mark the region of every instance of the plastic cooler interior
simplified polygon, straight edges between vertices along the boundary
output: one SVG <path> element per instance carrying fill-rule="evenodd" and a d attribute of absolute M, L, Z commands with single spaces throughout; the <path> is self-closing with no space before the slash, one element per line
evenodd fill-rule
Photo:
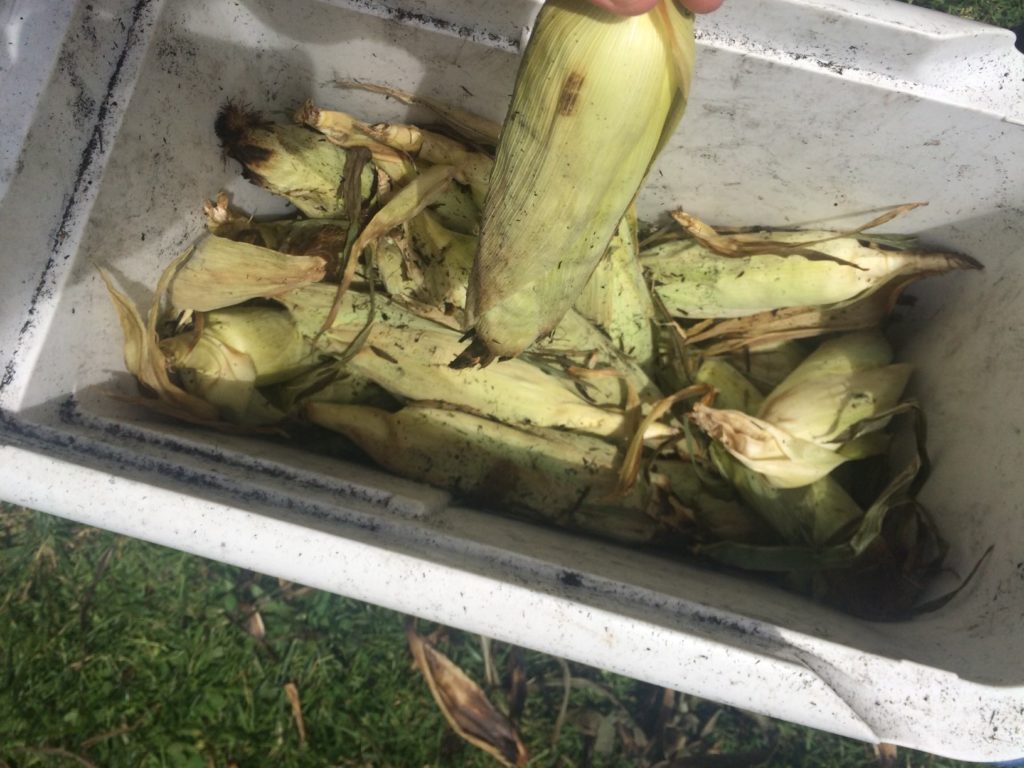
<path fill-rule="evenodd" d="M 190 428 L 155 417 L 132 401 L 138 391 L 123 369 L 120 329 L 95 266 L 104 264 L 144 307 L 163 267 L 202 232 L 201 202 L 225 188 L 240 207 L 262 214 L 284 209 L 224 161 L 211 128 L 216 111 L 229 97 L 282 117 L 306 97 L 375 121 L 424 117 L 388 99 L 334 87 L 335 77 L 381 82 L 500 119 L 510 96 L 519 51 L 539 3 L 402 0 L 65 2 L 15 2 L 0 12 L 7 38 L 0 148 L 0 230 L 3 244 L 0 327 L 0 498 L 191 552 L 269 573 L 728 703 L 869 741 L 886 741 L 963 759 L 1008 760 L 1024 756 L 1024 418 L 1020 390 L 1024 374 L 1024 210 L 1024 62 L 1009 33 L 884 0 L 730 0 L 720 13 L 698 20 L 698 69 L 686 117 L 641 194 L 641 215 L 652 219 L 679 205 L 709 221 L 736 224 L 858 223 L 879 207 L 924 199 L 930 204 L 889 225 L 981 259 L 985 271 L 926 281 L 911 291 L 918 301 L 897 326 L 901 356 L 917 365 L 913 388 L 926 407 L 935 471 L 923 494 L 950 543 L 948 590 L 994 545 L 973 582 L 945 608 L 910 621 L 882 624 L 859 621 L 750 580 L 459 506 L 442 491 L 288 446 Z"/>

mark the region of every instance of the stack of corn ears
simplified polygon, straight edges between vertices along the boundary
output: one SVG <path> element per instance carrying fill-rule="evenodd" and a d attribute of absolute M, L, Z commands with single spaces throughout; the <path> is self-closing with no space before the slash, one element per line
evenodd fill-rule
<path fill-rule="evenodd" d="M 344 436 L 343 455 L 371 461 L 390 472 L 445 488 L 460 498 L 581 531 L 777 575 L 790 586 L 868 614 L 860 592 L 840 574 L 899 575 L 910 585 L 884 612 L 903 613 L 918 599 L 924 576 L 941 563 L 941 546 L 927 515 L 914 501 L 927 462 L 919 450 L 900 453 L 894 430 L 920 412 L 903 398 L 912 370 L 894 359 L 882 329 L 901 291 L 918 277 L 978 266 L 965 256 L 918 250 L 911 240 L 852 232 L 766 232 L 725 235 L 680 212 L 678 230 L 643 241 L 632 199 L 685 107 L 693 51 L 692 20 L 667 0 L 639 18 L 610 17 L 583 0 L 549 0 L 539 18 L 504 127 L 435 104 L 443 129 L 366 122 L 307 102 L 290 124 L 274 123 L 236 104 L 226 105 L 214 126 L 225 152 L 252 182 L 290 201 L 301 215 L 262 222 L 233 209 L 224 195 L 204 205 L 208 233 L 163 273 L 148 311 L 142 313 L 103 272 L 124 332 L 126 365 L 139 381 L 142 401 L 164 414 L 210 428 L 252 433 L 307 434 L 311 426 Z M 643 136 L 618 137 L 621 114 L 645 115 Z"/>

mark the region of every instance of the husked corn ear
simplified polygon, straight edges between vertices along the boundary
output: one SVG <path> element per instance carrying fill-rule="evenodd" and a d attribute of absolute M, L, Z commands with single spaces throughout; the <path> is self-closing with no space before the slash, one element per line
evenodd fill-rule
<path fill-rule="evenodd" d="M 674 0 L 662 0 L 650 13 L 624 18 L 599 9 L 586 0 L 549 0 L 542 8 L 520 66 L 512 100 L 501 136 L 484 211 L 479 246 L 468 294 L 468 317 L 476 338 L 456 364 L 466 366 L 518 355 L 538 338 L 551 331 L 583 290 L 658 152 L 675 129 L 686 102 L 694 52 L 692 17 L 679 10 Z"/>
<path fill-rule="evenodd" d="M 347 154 L 321 134 L 299 125 L 270 123 L 258 113 L 230 103 L 222 108 L 215 121 L 215 130 L 226 154 L 242 164 L 244 177 L 256 185 L 287 198 L 304 214 L 312 218 L 349 218 L 342 190 L 346 177 Z M 364 201 L 371 197 L 375 188 L 375 174 L 371 165 L 364 165 L 360 171 L 359 190 Z"/>

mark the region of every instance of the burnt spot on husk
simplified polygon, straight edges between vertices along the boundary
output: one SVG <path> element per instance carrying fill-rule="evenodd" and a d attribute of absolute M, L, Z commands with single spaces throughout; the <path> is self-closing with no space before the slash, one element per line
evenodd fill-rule
<path fill-rule="evenodd" d="M 242 104 L 232 101 L 228 101 L 220 108 L 214 123 L 214 129 L 223 149 L 232 156 L 246 141 L 248 133 L 256 129 L 267 129 L 271 127 L 270 123 L 263 118 L 261 113 Z"/>
<path fill-rule="evenodd" d="M 558 101 L 558 113 L 563 116 L 569 117 L 575 112 L 578 102 L 581 89 L 585 80 L 585 76 L 581 73 L 577 72 L 571 72 L 566 78 L 562 86 Z"/>

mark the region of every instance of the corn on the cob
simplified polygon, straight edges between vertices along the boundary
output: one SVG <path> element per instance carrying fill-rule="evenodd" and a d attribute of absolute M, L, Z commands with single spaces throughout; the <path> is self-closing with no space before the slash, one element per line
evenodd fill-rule
<path fill-rule="evenodd" d="M 330 286 L 312 285 L 275 297 L 292 313 L 300 330 L 324 353 L 348 357 L 346 369 L 367 377 L 400 398 L 412 401 L 445 402 L 514 425 L 559 427 L 607 437 L 623 437 L 630 433 L 630 417 L 621 409 L 603 407 L 584 399 L 570 375 L 555 375 L 520 359 L 485 370 L 454 370 L 447 364 L 461 344 L 461 332 L 418 316 L 378 296 L 378 319 L 369 327 L 358 350 L 350 349 L 365 327 L 369 315 L 370 297 L 350 291 L 344 295 L 335 322 L 321 334 L 322 323 L 335 297 Z M 647 436 L 651 438 L 671 436 L 675 429 L 663 424 L 655 424 Z"/>
<path fill-rule="evenodd" d="M 625 355 L 633 359 L 649 373 L 653 373 L 655 352 L 654 305 L 638 261 L 639 249 L 635 206 L 630 206 L 609 246 L 574 305 L 574 309 L 601 329 Z"/>
<path fill-rule="evenodd" d="M 204 314 L 194 332 L 186 332 L 162 341 L 161 348 L 167 358 L 167 364 L 181 379 L 187 391 L 216 406 L 222 415 L 232 421 L 253 424 L 276 423 L 285 415 L 271 406 L 256 388 L 281 382 L 315 367 L 317 361 L 313 348 L 301 337 L 287 312 L 267 306 L 231 308 Z"/>
<path fill-rule="evenodd" d="M 170 290 L 170 303 L 179 310 L 209 311 L 226 308 L 254 298 L 267 298 L 299 286 L 319 282 L 326 275 L 326 261 L 318 256 L 291 256 L 272 249 L 215 236 L 208 236 L 201 241 L 184 265 L 173 277 Z"/>
<path fill-rule="evenodd" d="M 342 191 L 347 176 L 346 167 L 349 155 L 322 135 L 305 127 L 265 121 L 258 113 L 230 103 L 222 108 L 215 122 L 215 130 L 226 154 L 241 164 L 245 178 L 257 185 L 287 198 L 304 214 L 312 218 L 351 218 Z M 364 201 L 370 199 L 376 187 L 372 165 L 362 165 L 357 189 Z"/>
<path fill-rule="evenodd" d="M 825 343 L 811 355 L 765 399 L 755 417 L 738 410 L 710 408 L 702 404 L 695 405 L 693 416 L 695 423 L 747 467 L 764 475 L 771 484 L 781 488 L 801 487 L 822 478 L 846 460 L 885 450 L 888 441 L 873 434 L 885 425 L 886 416 L 897 404 L 910 375 L 910 367 L 904 364 L 887 365 L 892 352 L 880 334 L 861 333 L 842 336 Z"/>
<path fill-rule="evenodd" d="M 659 297 L 675 317 L 695 319 L 743 317 L 782 308 L 833 305 L 863 296 L 891 280 L 907 284 L 909 278 L 918 279 L 959 269 L 977 269 L 977 262 L 960 254 L 882 247 L 862 236 L 837 237 L 837 232 L 770 232 L 763 235 L 766 241 L 791 245 L 794 251 L 788 255 L 749 255 L 736 258 L 719 255 L 692 240 L 663 243 L 645 251 L 642 257 L 643 268 L 655 285 Z M 801 254 L 801 243 L 812 242 L 814 250 L 845 261 L 813 260 Z"/>
<path fill-rule="evenodd" d="M 745 350 L 727 356 L 730 363 L 763 393 L 769 392 L 784 380 L 808 356 L 808 349 L 802 341 L 784 341 L 755 351 Z"/>
<path fill-rule="evenodd" d="M 486 364 L 498 357 L 513 357 L 554 328 L 586 284 L 658 152 L 674 130 L 685 106 L 694 51 L 692 18 L 670 0 L 661 0 L 654 10 L 636 17 L 617 17 L 583 0 L 550 0 L 543 6 L 522 61 L 498 150 L 482 221 L 480 245 L 470 285 L 467 312 L 476 338 L 456 365 Z"/>
<path fill-rule="evenodd" d="M 310 403 L 304 413 L 313 422 L 345 434 L 370 455 L 378 464 L 400 475 L 456 491 L 472 499 L 506 507 L 521 507 L 556 518 L 570 515 L 580 505 L 593 505 L 606 497 L 615 485 L 616 447 L 596 437 L 565 431 L 510 426 L 462 411 L 411 405 L 394 414 L 371 407 Z M 640 487 L 620 503 L 623 509 L 642 510 L 646 500 Z"/>

